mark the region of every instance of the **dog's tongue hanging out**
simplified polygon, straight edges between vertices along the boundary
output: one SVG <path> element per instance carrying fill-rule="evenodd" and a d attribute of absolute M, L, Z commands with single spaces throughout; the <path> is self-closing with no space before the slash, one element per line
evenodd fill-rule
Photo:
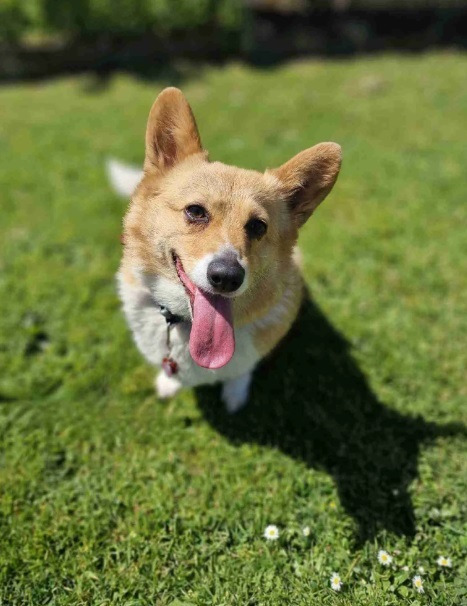
<path fill-rule="evenodd" d="M 193 307 L 193 321 L 190 336 L 190 353 L 194 361 L 200 366 L 211 369 L 221 368 L 228 363 L 234 354 L 235 346 L 231 301 L 223 296 L 206 293 L 195 287 Z"/>
<path fill-rule="evenodd" d="M 179 259 L 177 257 L 177 271 L 180 279 L 191 296 L 193 319 L 189 345 L 191 357 L 199 366 L 210 369 L 217 369 L 226 365 L 234 355 L 235 345 L 231 300 L 220 295 L 211 294 L 201 290 L 192 283 L 185 272 Z"/>

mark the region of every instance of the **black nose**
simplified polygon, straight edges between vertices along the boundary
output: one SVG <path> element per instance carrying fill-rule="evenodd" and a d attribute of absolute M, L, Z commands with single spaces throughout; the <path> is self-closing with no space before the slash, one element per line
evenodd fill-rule
<path fill-rule="evenodd" d="M 245 275 L 245 271 L 235 258 L 215 259 L 208 265 L 207 272 L 207 277 L 209 282 L 217 291 L 229 293 L 237 290 L 243 283 Z"/>

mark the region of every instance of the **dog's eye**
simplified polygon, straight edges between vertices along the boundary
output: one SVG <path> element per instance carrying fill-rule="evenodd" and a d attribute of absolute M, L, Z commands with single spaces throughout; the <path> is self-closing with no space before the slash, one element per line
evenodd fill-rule
<path fill-rule="evenodd" d="M 251 239 L 258 239 L 262 238 L 265 234 L 267 230 L 267 224 L 260 219 L 255 218 L 248 221 L 245 227 L 248 235 Z"/>
<path fill-rule="evenodd" d="M 185 208 L 185 214 L 187 218 L 190 222 L 203 223 L 207 223 L 209 219 L 209 216 L 205 208 L 200 205 L 190 205 Z"/>

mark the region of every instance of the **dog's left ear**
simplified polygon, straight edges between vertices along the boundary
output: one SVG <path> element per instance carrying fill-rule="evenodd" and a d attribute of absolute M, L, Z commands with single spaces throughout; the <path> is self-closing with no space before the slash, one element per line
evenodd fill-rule
<path fill-rule="evenodd" d="M 154 102 L 149 115 L 146 132 L 146 153 L 144 166 L 146 170 L 155 169 L 160 172 L 164 172 L 190 155 L 203 151 L 199 134 L 195 119 L 190 106 L 183 94 L 178 88 L 170 87 L 163 90 Z"/>
<path fill-rule="evenodd" d="M 340 170 L 342 155 L 341 147 L 337 143 L 328 142 L 319 144 L 301 152 L 280 167 L 270 172 L 278 178 L 283 185 L 288 205 L 297 227 L 301 227 L 330 192 L 336 181 Z"/>

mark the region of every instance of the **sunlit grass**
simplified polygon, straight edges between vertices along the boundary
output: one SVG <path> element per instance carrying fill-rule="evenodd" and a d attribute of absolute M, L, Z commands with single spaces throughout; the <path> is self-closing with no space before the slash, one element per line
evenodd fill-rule
<path fill-rule="evenodd" d="M 441 54 L 334 62 L 306 61 L 261 72 L 238 65 L 183 71 L 164 81 L 145 82 L 122 76 L 99 88 L 88 77 L 0 89 L 0 182 L 1 186 L 0 329 L 1 524 L 0 593 L 4 604 L 170 604 L 175 600 L 199 605 L 370 604 L 460 604 L 465 595 L 467 532 L 466 512 L 467 464 L 465 453 L 467 337 L 467 210 L 465 189 L 467 102 L 465 56 Z M 306 278 L 314 299 L 288 352 L 260 369 L 250 407 L 233 420 L 225 416 L 213 391 L 185 392 L 171 403 L 157 403 L 152 387 L 154 373 L 136 352 L 119 309 L 113 280 L 120 256 L 119 233 L 124 206 L 109 190 L 103 169 L 106 156 L 141 163 L 146 116 L 154 98 L 165 84 L 180 84 L 193 106 L 204 143 L 213 159 L 259 169 L 278 165 L 302 149 L 322 140 L 337 140 L 344 148 L 344 167 L 334 192 L 305 228 L 301 238 Z M 262 535 L 269 524 L 279 527 L 279 540 L 266 541 Z M 338 594 L 330 586 L 331 573 L 337 572 L 344 585 Z M 411 581 L 424 567 L 422 596 Z M 387 568 L 377 561 L 382 549 L 394 558 Z M 452 559 L 452 568 L 437 565 L 439 555 Z"/>

